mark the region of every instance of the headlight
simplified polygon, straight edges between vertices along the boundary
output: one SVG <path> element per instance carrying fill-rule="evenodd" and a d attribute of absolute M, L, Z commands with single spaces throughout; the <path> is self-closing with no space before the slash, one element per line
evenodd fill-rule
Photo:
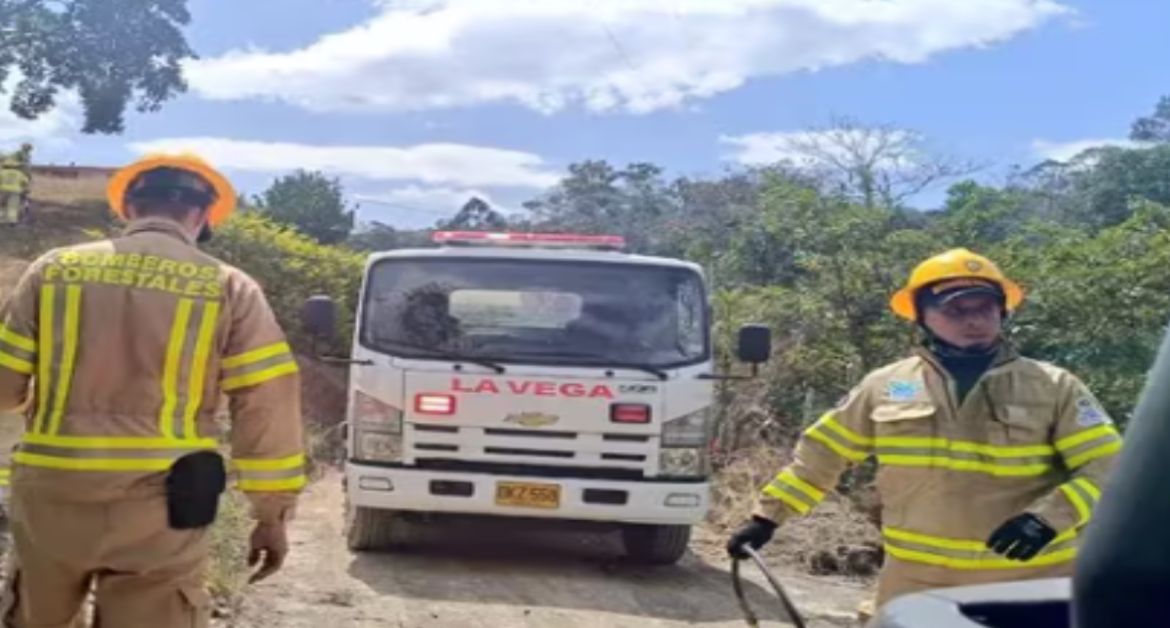
<path fill-rule="evenodd" d="M 382 462 L 396 462 L 402 459 L 403 446 L 402 441 L 402 424 L 403 412 L 361 391 L 355 391 L 351 411 L 355 450 L 354 454 L 357 459 Z"/>
<path fill-rule="evenodd" d="M 395 462 L 402 459 L 402 435 L 365 431 L 358 431 L 356 435 L 356 457 L 361 460 L 384 462 Z"/>
<path fill-rule="evenodd" d="M 659 475 L 670 477 L 699 477 L 708 475 L 707 458 L 702 448 L 675 448 L 673 449 L 661 449 L 659 463 Z"/>
<path fill-rule="evenodd" d="M 663 423 L 661 443 L 663 447 L 700 447 L 705 446 L 709 439 L 708 430 L 710 413 L 708 408 L 703 409 Z"/>
<path fill-rule="evenodd" d="M 401 434 L 403 414 L 401 410 L 383 402 L 374 397 L 360 391 L 355 391 L 353 397 L 352 416 L 354 425 L 359 432 L 364 429 L 393 434 Z"/>

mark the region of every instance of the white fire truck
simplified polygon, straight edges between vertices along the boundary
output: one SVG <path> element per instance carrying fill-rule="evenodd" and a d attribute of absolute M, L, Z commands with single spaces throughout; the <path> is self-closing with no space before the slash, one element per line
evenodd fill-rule
<path fill-rule="evenodd" d="M 703 519 L 708 507 L 713 381 L 729 376 L 713 374 L 710 309 L 701 267 L 684 261 L 625 254 L 621 237 L 515 233 L 439 232 L 433 236 L 438 246 L 371 254 L 366 267 L 352 346 L 345 469 L 348 545 L 354 550 L 395 548 L 409 542 L 412 526 L 436 512 L 606 522 L 620 526 L 627 555 L 644 563 L 675 563 L 686 552 L 691 526 Z M 769 358 L 770 330 L 750 325 L 739 332 L 739 358 L 756 366 Z M 329 335 L 334 324 L 334 305 L 328 297 L 314 297 L 305 305 L 305 325 L 315 336 Z"/>

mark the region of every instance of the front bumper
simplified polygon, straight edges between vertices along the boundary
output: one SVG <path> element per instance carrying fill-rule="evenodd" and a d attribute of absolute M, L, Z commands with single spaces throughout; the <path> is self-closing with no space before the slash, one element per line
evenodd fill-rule
<path fill-rule="evenodd" d="M 709 509 L 710 487 L 709 482 L 649 482 L 552 478 L 438 471 L 400 467 L 382 467 L 348 462 L 346 466 L 347 495 L 351 505 L 377 509 L 456 513 L 666 525 L 694 525 L 701 521 Z M 555 509 L 503 506 L 495 504 L 496 488 L 498 482 L 521 482 L 560 485 L 560 506 Z M 599 491 L 611 496 L 625 494 L 625 504 L 595 503 L 595 496 Z M 451 487 L 451 483 L 470 489 L 469 494 L 444 494 L 443 486 Z M 437 492 L 436 482 L 441 483 Z"/>

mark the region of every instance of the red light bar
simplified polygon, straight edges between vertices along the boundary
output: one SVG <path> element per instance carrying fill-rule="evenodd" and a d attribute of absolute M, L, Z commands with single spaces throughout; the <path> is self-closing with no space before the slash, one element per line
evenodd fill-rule
<path fill-rule="evenodd" d="M 456 406 L 456 400 L 454 396 L 443 394 L 418 394 L 415 399 L 415 410 L 417 414 L 450 416 L 455 414 Z"/>
<path fill-rule="evenodd" d="M 650 406 L 643 404 L 613 404 L 611 407 L 611 421 L 615 423 L 638 424 L 646 424 L 650 422 L 651 416 L 651 411 Z"/>
<path fill-rule="evenodd" d="M 611 235 L 586 235 L 559 233 L 522 233 L 455 231 L 435 231 L 431 237 L 434 243 L 449 244 L 503 246 L 542 246 L 549 247 L 623 249 L 626 244 L 624 237 Z"/>

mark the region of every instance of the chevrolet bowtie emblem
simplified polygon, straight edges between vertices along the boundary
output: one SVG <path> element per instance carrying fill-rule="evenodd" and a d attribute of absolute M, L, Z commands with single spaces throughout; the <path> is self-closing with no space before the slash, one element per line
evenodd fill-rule
<path fill-rule="evenodd" d="M 508 415 L 504 420 L 507 423 L 511 423 L 530 428 L 541 427 L 552 425 L 558 422 L 560 418 L 559 416 L 535 412 L 526 412 Z"/>

